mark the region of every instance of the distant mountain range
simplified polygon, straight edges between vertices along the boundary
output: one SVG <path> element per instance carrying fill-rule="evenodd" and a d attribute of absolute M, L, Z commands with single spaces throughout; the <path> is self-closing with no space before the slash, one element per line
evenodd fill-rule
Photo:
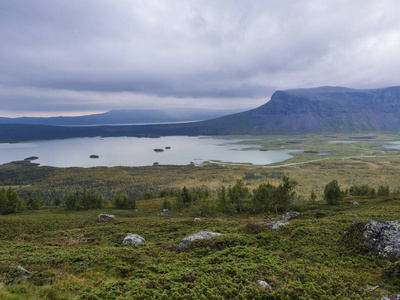
<path fill-rule="evenodd" d="M 400 87 L 391 87 L 379 89 L 373 89 L 359 90 L 341 87 L 321 87 L 317 88 L 276 91 L 269 102 L 255 109 L 205 121 L 181 124 L 155 125 L 123 126 L 71 127 L 20 125 L 5 124 L 0 126 L 0 141 L 8 141 L 13 142 L 25 140 L 103 136 L 147 136 L 188 135 L 262 134 L 274 134 L 320 132 L 345 132 L 382 131 L 395 131 L 400 129 Z"/>
<path fill-rule="evenodd" d="M 65 126 L 106 125 L 129 124 L 167 123 L 198 121 L 211 119 L 243 111 L 243 109 L 210 109 L 188 108 L 171 108 L 169 109 L 148 109 L 126 110 L 112 110 L 105 113 L 80 116 L 62 117 L 28 117 L 10 118 L 0 117 L 0 124 L 25 124 L 46 125 Z"/>

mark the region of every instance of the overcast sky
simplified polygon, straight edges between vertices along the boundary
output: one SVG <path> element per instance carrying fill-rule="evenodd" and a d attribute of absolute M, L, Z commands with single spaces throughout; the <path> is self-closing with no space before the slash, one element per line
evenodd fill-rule
<path fill-rule="evenodd" d="M 0 116 L 83 114 L 118 109 L 181 107 L 234 108 L 252 108 L 267 102 L 275 90 L 324 86 L 343 86 L 355 88 L 375 88 L 400 85 L 400 2 L 396 0 L 253 0 L 210 0 L 204 1 L 174 0 L 1 0 L 0 5 Z"/>

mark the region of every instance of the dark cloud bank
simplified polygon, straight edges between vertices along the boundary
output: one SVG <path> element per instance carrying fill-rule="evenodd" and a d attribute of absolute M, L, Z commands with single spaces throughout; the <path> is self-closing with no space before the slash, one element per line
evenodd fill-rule
<path fill-rule="evenodd" d="M 91 0 L 83 2 L 74 0 L 0 1 L 0 110 L 3 114 L 52 111 L 57 112 L 99 111 L 120 108 L 170 107 L 177 106 L 208 107 L 254 107 L 266 102 L 276 89 L 299 88 L 326 85 L 337 85 L 358 88 L 375 88 L 399 84 L 400 20 L 397 15 L 400 5 L 396 0 L 386 1 L 360 0 L 350 1 L 173 1 L 131 1 Z"/>

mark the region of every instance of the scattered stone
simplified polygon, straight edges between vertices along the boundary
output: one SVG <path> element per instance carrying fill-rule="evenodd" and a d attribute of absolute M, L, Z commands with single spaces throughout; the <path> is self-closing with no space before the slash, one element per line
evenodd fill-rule
<path fill-rule="evenodd" d="M 266 282 L 261 280 L 258 280 L 256 281 L 258 285 L 264 289 L 266 289 L 271 290 L 271 286 Z"/>
<path fill-rule="evenodd" d="M 298 217 L 301 214 L 298 212 L 287 212 L 282 215 L 282 219 L 287 222 L 288 221 L 291 219 Z"/>
<path fill-rule="evenodd" d="M 281 221 L 272 221 L 268 222 L 260 222 L 259 224 L 267 227 L 272 230 L 279 230 L 284 226 L 289 225 L 289 222 Z"/>
<path fill-rule="evenodd" d="M 223 269 L 220 267 L 215 267 L 214 269 L 214 273 L 215 271 L 217 273 L 222 271 Z"/>
<path fill-rule="evenodd" d="M 14 268 L 20 271 L 21 271 L 21 275 L 19 276 L 23 277 L 26 277 L 30 275 L 32 273 L 21 266 L 17 266 Z"/>
<path fill-rule="evenodd" d="M 354 205 L 359 205 L 359 203 L 355 201 L 349 200 L 351 201 L 347 201 L 346 203 Z"/>
<path fill-rule="evenodd" d="M 172 214 L 171 213 L 171 211 L 167 209 L 161 209 L 158 213 L 159 216 L 168 215 Z"/>
<path fill-rule="evenodd" d="M 379 288 L 379 285 L 374 286 L 376 287 L 368 287 L 367 285 L 366 290 L 368 292 L 373 291 Z"/>
<path fill-rule="evenodd" d="M 194 222 L 197 223 L 201 221 L 201 219 L 199 218 L 194 218 Z"/>
<path fill-rule="evenodd" d="M 365 243 L 371 250 L 375 252 L 380 256 L 388 258 L 396 258 L 400 257 L 400 221 L 381 221 L 369 220 L 365 226 L 364 231 Z"/>
<path fill-rule="evenodd" d="M 128 233 L 126 237 L 124 238 L 123 242 L 124 244 L 128 244 L 133 247 L 136 247 L 141 244 L 145 244 L 145 239 L 137 234 Z"/>
<path fill-rule="evenodd" d="M 107 221 L 114 220 L 117 218 L 113 215 L 107 214 L 99 214 L 98 217 L 97 221 Z"/>
<path fill-rule="evenodd" d="M 380 209 L 385 207 L 382 206 L 373 206 L 370 208 L 375 209 Z"/>
<path fill-rule="evenodd" d="M 191 242 L 198 239 L 203 239 L 210 238 L 222 235 L 221 233 L 210 232 L 206 232 L 203 231 L 199 232 L 183 238 L 183 240 L 182 238 L 178 247 L 180 251 L 184 251 L 188 249 L 190 245 Z"/>

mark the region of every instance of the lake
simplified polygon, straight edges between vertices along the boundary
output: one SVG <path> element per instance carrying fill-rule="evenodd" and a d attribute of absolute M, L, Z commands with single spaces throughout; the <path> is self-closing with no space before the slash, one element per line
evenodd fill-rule
<path fill-rule="evenodd" d="M 120 137 L 100 138 L 77 138 L 60 140 L 38 141 L 11 144 L 5 143 L 0 143 L 0 164 L 21 160 L 34 156 L 39 158 L 33 162 L 48 166 L 61 167 L 130 166 L 149 166 L 156 162 L 166 165 L 184 165 L 192 163 L 200 164 L 206 161 L 228 162 L 235 163 L 248 163 L 256 165 L 266 165 L 286 160 L 292 157 L 289 153 L 302 152 L 297 150 L 283 149 L 266 151 L 252 150 L 243 150 L 252 147 L 259 147 L 259 145 L 244 145 L 236 144 L 244 139 L 221 139 L 202 137 L 168 136 L 170 137 L 152 138 Z M 163 152 L 155 152 L 154 149 L 163 149 Z M 94 154 L 99 158 L 89 158 Z"/>

